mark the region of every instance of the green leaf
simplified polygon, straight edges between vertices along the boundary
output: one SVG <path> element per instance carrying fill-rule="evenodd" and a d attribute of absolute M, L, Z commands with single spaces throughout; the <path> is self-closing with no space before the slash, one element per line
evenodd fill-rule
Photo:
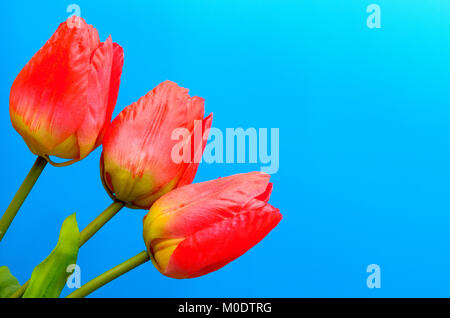
<path fill-rule="evenodd" d="M 71 274 L 67 272 L 67 267 L 72 264 L 76 264 L 76 261 L 79 247 L 80 235 L 76 219 L 75 214 L 70 215 L 72 216 L 67 217 L 62 226 L 58 242 L 55 248 L 47 258 L 33 270 L 29 285 L 23 297 L 26 298 L 58 298 L 66 283 L 67 277 Z"/>
<path fill-rule="evenodd" d="M 0 266 L 0 298 L 7 298 L 11 296 L 16 290 L 20 288 L 20 285 L 18 281 L 11 273 L 8 267 L 6 266 Z"/>

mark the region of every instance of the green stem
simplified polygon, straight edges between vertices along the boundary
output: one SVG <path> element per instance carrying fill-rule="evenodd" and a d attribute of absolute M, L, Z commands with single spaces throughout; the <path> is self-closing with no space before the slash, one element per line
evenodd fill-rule
<path fill-rule="evenodd" d="M 81 232 L 80 243 L 80 248 L 84 244 L 103 226 L 114 216 L 124 207 L 124 203 L 119 201 L 115 201 L 98 216 Z"/>
<path fill-rule="evenodd" d="M 29 282 L 29 280 L 24 284 L 11 295 L 10 298 L 21 298 L 25 292 L 28 286 Z"/>
<path fill-rule="evenodd" d="M 0 220 L 0 243 L 17 213 L 33 187 L 48 162 L 43 157 L 37 157 L 36 161 L 25 179 L 5 212 Z"/>
<path fill-rule="evenodd" d="M 84 285 L 80 288 L 65 297 L 67 298 L 82 298 L 90 294 L 96 290 L 120 276 L 137 267 L 149 261 L 149 256 L 146 250 L 142 252 L 122 263 L 104 273 L 90 281 Z"/>
<path fill-rule="evenodd" d="M 115 201 L 90 223 L 80 234 L 80 247 L 86 243 L 98 230 L 102 227 L 114 216 L 124 207 L 124 203 L 119 201 Z M 21 286 L 15 293 L 10 296 L 10 298 L 20 298 L 24 294 L 26 289 L 28 286 L 29 280 Z"/>

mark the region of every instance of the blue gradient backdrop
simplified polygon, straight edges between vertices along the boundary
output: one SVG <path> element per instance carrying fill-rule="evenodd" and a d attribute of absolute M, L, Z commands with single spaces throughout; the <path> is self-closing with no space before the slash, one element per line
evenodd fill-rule
<path fill-rule="evenodd" d="M 79 1 L 81 16 L 98 29 L 102 40 L 109 35 L 125 49 L 125 62 L 116 114 L 162 81 L 169 79 L 191 89 L 191 93 L 205 98 L 207 112 L 215 112 L 213 126 L 219 128 L 280 127 L 280 170 L 273 175 L 274 191 L 270 202 L 282 211 L 284 219 L 270 235 L 245 255 L 217 272 L 194 280 L 173 280 L 160 275 L 149 262 L 91 295 L 99 297 L 331 297 L 450 296 L 450 167 L 450 19 L 450 3 L 443 1 L 375 1 L 381 7 L 382 29 L 369 29 L 366 25 L 368 1 L 163 1 Z M 84 161 L 66 168 L 47 168 L 0 246 L 0 265 L 8 265 L 22 283 L 29 277 L 34 266 L 44 259 L 56 242 L 61 224 L 66 216 L 76 211 L 80 229 L 111 203 L 99 180 L 98 163 L 101 150 L 97 150 Z M 67 1 L 16 1 L 1 3 L 0 97 L 0 131 L 2 138 L 0 209 L 4 211 L 34 161 L 34 157 L 11 125 L 8 110 L 9 89 L 18 72 L 67 17 Z M 78 263 L 82 268 L 82 284 L 143 249 L 141 220 L 146 211 L 124 210 L 80 250 Z M 203 181 L 236 173 L 260 169 L 256 164 L 202 164 L 195 181 Z M 379 263 L 382 273 L 381 289 L 367 289 L 366 284 L 366 266 Z"/>

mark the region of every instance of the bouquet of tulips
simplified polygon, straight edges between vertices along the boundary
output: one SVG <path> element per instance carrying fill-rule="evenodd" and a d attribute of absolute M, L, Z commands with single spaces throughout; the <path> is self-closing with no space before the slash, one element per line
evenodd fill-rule
<path fill-rule="evenodd" d="M 123 49 L 109 38 L 104 42 L 100 42 L 97 30 L 79 17 L 73 16 L 58 27 L 53 35 L 19 73 L 12 86 L 10 96 L 10 114 L 13 127 L 22 137 L 37 160 L 0 220 L 0 244 L 12 222 L 33 186 L 48 163 L 56 167 L 67 166 L 85 158 L 99 146 L 103 147 L 100 162 L 100 175 L 105 189 L 113 203 L 80 232 L 74 215 L 67 216 L 61 228 L 59 239 L 55 248 L 33 271 L 29 280 L 21 286 L 6 266 L 0 266 L 0 297 L 59 297 L 69 275 L 66 268 L 75 265 L 79 248 L 124 207 L 149 211 L 143 221 L 143 234 L 146 250 L 118 265 L 72 292 L 68 297 L 84 297 L 117 277 L 150 260 L 163 275 L 174 278 L 194 278 L 217 270 L 240 256 L 259 242 L 278 224 L 282 217 L 278 210 L 268 203 L 272 188 L 269 175 L 259 172 L 240 174 L 200 183 L 192 184 L 211 128 L 212 114 L 204 118 L 204 100 L 198 96 L 190 97 L 187 89 L 167 80 L 124 109 L 111 123 L 112 116 L 118 95 L 124 58 Z M 172 139 L 175 129 L 182 141 Z M 179 157 L 182 152 L 181 160 L 174 160 L 174 152 Z"/>

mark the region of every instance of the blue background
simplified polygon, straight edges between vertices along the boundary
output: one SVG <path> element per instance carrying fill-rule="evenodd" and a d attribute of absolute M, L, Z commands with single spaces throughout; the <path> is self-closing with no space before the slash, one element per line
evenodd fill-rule
<path fill-rule="evenodd" d="M 98 297 L 333 297 L 450 296 L 450 199 L 450 129 L 450 4 L 446 1 L 375 1 L 381 8 L 382 29 L 369 29 L 366 24 L 368 1 L 163 1 L 77 1 L 83 17 L 97 28 L 102 41 L 110 34 L 125 49 L 125 62 L 116 114 L 162 81 L 169 79 L 191 89 L 191 93 L 206 98 L 206 112 L 214 112 L 213 126 L 224 130 L 228 127 L 280 128 L 280 170 L 273 175 L 274 189 L 270 202 L 281 210 L 285 219 L 261 243 L 237 260 L 218 271 L 200 278 L 180 281 L 164 277 L 149 262 L 92 294 Z M 80 229 L 84 227 L 111 202 L 100 182 L 98 164 L 101 148 L 84 160 L 67 168 L 47 167 L 0 246 L 0 265 L 8 265 L 22 283 L 29 277 L 33 268 L 48 255 L 56 243 L 60 227 L 65 217 L 76 211 Z M 67 16 L 67 1 L 1 2 L 0 99 L 0 132 L 2 139 L 0 208 L 4 211 L 35 159 L 11 125 L 8 110 L 9 91 L 15 76 Z M 79 259 L 83 283 L 144 249 L 141 220 L 146 212 L 125 209 L 80 250 Z M 256 164 L 202 164 L 195 181 L 203 181 L 240 172 L 260 169 Z M 368 289 L 366 267 L 373 263 L 381 266 L 381 289 Z"/>

